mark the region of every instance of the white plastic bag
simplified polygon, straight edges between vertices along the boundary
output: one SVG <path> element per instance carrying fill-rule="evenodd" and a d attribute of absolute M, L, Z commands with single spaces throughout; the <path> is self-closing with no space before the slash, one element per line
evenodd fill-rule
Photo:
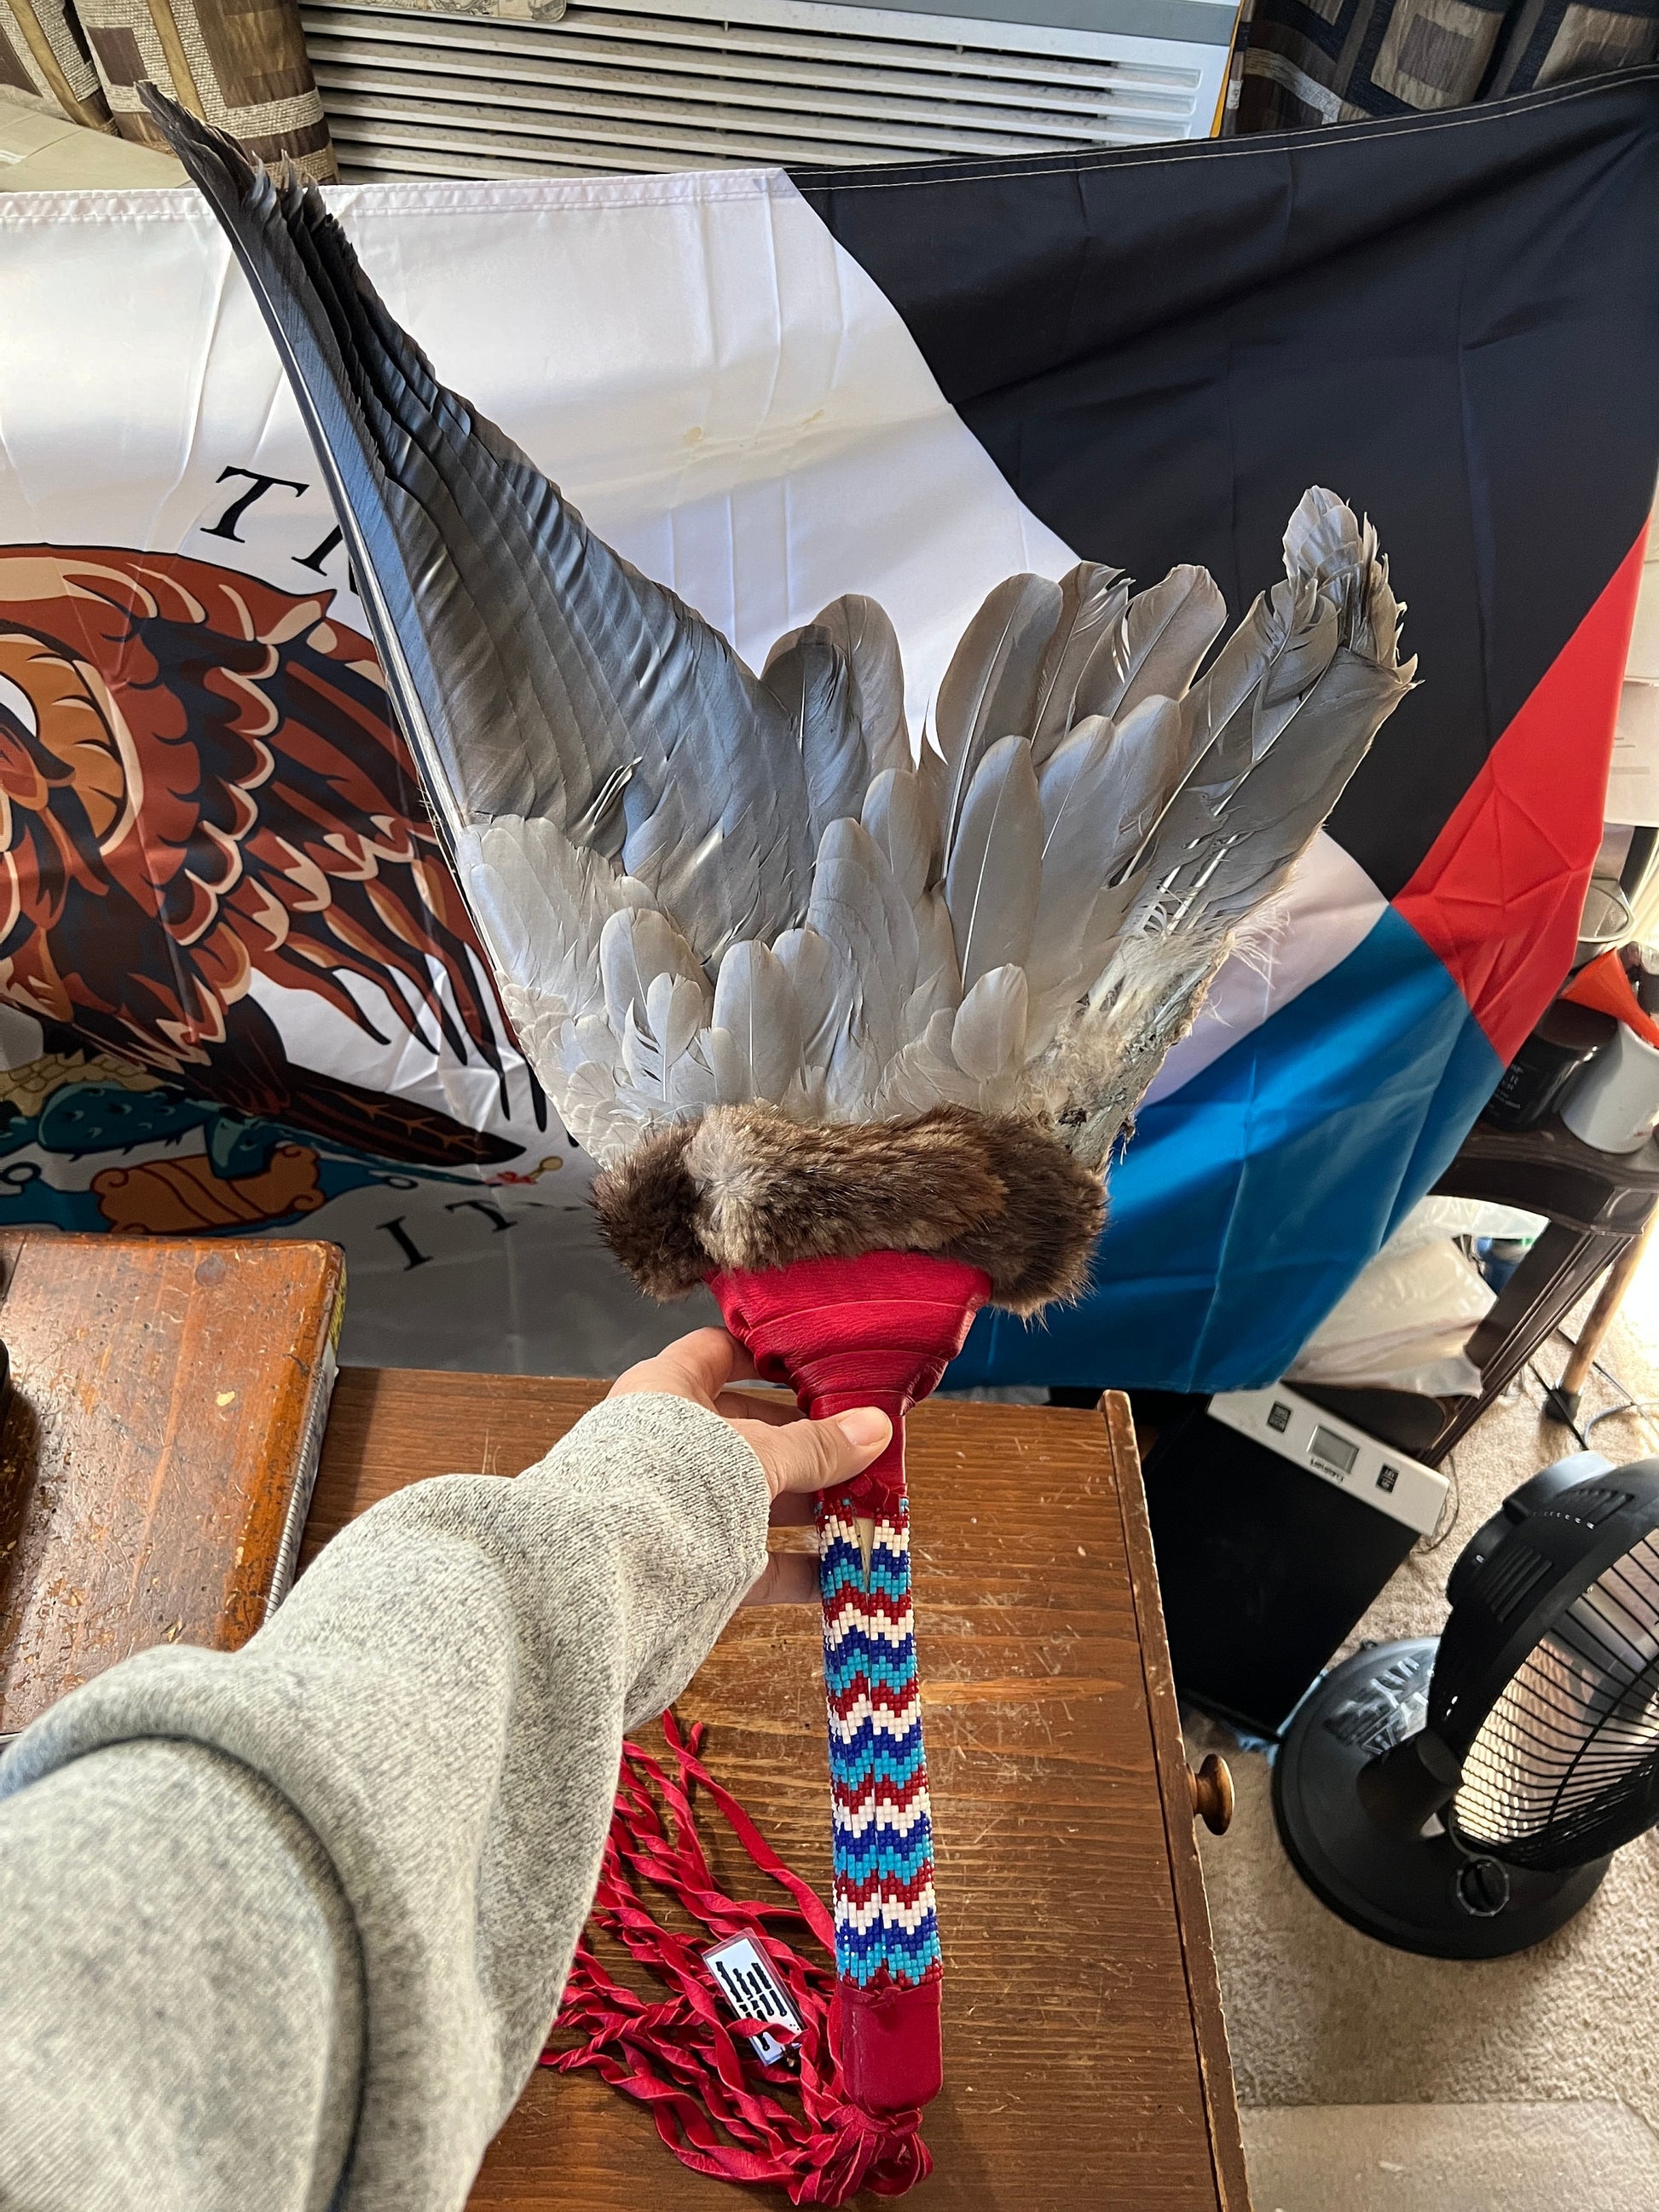
<path fill-rule="evenodd" d="M 1287 1371 L 1286 1380 L 1346 1388 L 1382 1388 L 1440 1396 L 1478 1395 L 1481 1376 L 1463 1350 L 1469 1335 L 1495 1302 L 1495 1294 L 1453 1239 L 1470 1233 L 1528 1239 L 1543 1225 L 1539 1217 L 1474 1201 L 1426 1198 L 1413 1210 L 1310 1340 Z"/>

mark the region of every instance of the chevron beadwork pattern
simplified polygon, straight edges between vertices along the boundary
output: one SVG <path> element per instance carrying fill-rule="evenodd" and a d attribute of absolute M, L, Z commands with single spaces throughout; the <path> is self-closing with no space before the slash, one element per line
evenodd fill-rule
<path fill-rule="evenodd" d="M 915 1984 L 940 1972 L 941 1958 L 933 1892 L 933 1853 L 912 1609 L 908 1504 L 901 1501 L 892 1516 L 875 1520 L 867 1583 L 857 1522 L 828 1510 L 819 1522 L 820 1579 L 834 1826 L 834 1907 L 838 1972 L 855 1984 Z"/>

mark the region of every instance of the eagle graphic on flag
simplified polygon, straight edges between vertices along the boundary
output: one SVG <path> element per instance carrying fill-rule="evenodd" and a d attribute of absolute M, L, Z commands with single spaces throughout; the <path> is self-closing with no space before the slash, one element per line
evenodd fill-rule
<path fill-rule="evenodd" d="M 112 550 L 26 546 L 0 550 L 0 787 L 5 805 L 1 854 L 8 894 L 0 982 L 6 1001 L 54 1034 L 149 1074 L 150 1091 L 73 1085 L 54 1097 L 51 1122 L 70 1149 L 89 1152 L 190 1099 L 222 1109 L 208 1163 L 228 1176 L 268 1165 L 273 1135 L 283 1129 L 388 1159 L 439 1169 L 513 1158 L 515 1147 L 444 1115 L 289 1061 L 280 1030 L 247 988 L 254 972 L 321 998 L 353 1023 L 369 1019 L 342 979 L 397 977 L 400 1018 L 448 1030 L 456 1048 L 499 1058 L 492 988 L 431 826 L 420 815 L 368 641 L 325 618 L 322 604 L 197 559 Z M 138 1191 L 129 1174 L 111 1225 L 162 1226 L 131 1211 Z M 324 1202 L 313 1178 L 283 1194 L 286 1211 L 308 1212 Z"/>
<path fill-rule="evenodd" d="M 767 643 L 848 591 L 892 613 L 918 726 L 965 619 L 1001 576 L 1104 561 L 1145 581 L 1201 561 L 1239 618 L 1306 483 L 1326 482 L 1376 522 L 1409 616 L 1422 674 L 1294 878 L 1272 932 L 1228 970 L 1138 1118 L 1088 1298 L 1036 1329 L 985 1316 L 949 1378 L 1218 1389 L 1272 1380 L 1450 1155 L 1567 968 L 1600 827 L 1613 725 L 1659 448 L 1659 308 L 1650 213 L 1659 167 L 1659 71 L 1643 69 L 1481 108 L 1305 134 L 933 167 L 343 188 L 331 201 L 400 319 L 638 568 L 680 592 L 757 665 Z M 78 562 L 213 575 L 264 609 L 238 642 L 215 616 L 147 692 L 119 636 L 84 622 L 62 659 L 89 699 L 122 702 L 43 803 L 8 781 L 9 934 L 0 944 L 0 1224 L 109 1225 L 110 1176 L 160 1170 L 223 1227 L 294 1226 L 292 1192 L 238 1193 L 248 1123 L 269 1165 L 298 1148 L 319 1159 L 306 1229 L 345 1243 L 355 1282 L 347 1357 L 549 1369 L 635 1357 L 665 1330 L 593 1244 L 582 1188 L 588 1176 L 513 1048 L 432 848 L 399 741 L 374 710 L 327 733 L 303 713 L 255 732 L 237 669 L 282 605 L 349 645 L 368 629 L 328 497 L 246 289 L 191 195 L 135 193 L 0 203 L 0 272 L 31 310 L 0 327 L 0 556 L 56 562 L 66 605 Z M 79 1085 L 149 1102 L 143 1139 L 75 1148 L 52 1101 Z M 38 770 L 40 701 L 14 673 L 0 684 L 0 742 L 12 777 Z M 0 590 L 0 627 L 18 636 L 40 622 Z M 338 685 L 340 653 L 284 643 Z M 264 781 L 216 745 L 270 749 Z"/>

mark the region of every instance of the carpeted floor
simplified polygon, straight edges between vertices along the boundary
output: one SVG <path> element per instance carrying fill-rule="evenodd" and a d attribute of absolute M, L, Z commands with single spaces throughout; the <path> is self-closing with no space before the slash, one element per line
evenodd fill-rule
<path fill-rule="evenodd" d="M 1416 1958 L 1367 1940 L 1328 1913 L 1300 1883 L 1279 1849 L 1270 1814 L 1267 1763 L 1197 1720 L 1192 1749 L 1224 1748 L 1238 1785 L 1237 1820 L 1226 1838 L 1204 1838 L 1204 1861 L 1236 2075 L 1244 2114 L 1256 2212 L 1485 2212 L 1489 2204 L 1577 2212 L 1653 2212 L 1659 2204 L 1659 1837 L 1650 1835 L 1619 1854 L 1600 1893 L 1575 1921 L 1537 1949 L 1507 1960 L 1465 1965 Z M 1444 1618 L 1443 1579 L 1462 1542 L 1529 1473 L 1577 1448 L 1568 1431 L 1542 1420 L 1538 1382 L 1526 1376 L 1455 1449 L 1458 1519 L 1436 1551 L 1414 1553 L 1382 1594 L 1353 1640 L 1437 1633 Z M 1659 1399 L 1659 1251 L 1638 1275 L 1601 1358 L 1634 1397 Z M 1630 1413 L 1597 1425 L 1589 1441 L 1615 1462 L 1659 1452 L 1659 1407 L 1652 1419 Z M 1526 2152 L 1509 2196 L 1492 2193 L 1494 2147 L 1510 2137 Z M 1620 1392 L 1593 1375 L 1581 1419 L 1620 1403 Z M 1566 1353 L 1559 1337 L 1538 1366 L 1553 1382 Z M 1515 2108 L 1512 2116 L 1435 2110 L 1469 2106 Z"/>

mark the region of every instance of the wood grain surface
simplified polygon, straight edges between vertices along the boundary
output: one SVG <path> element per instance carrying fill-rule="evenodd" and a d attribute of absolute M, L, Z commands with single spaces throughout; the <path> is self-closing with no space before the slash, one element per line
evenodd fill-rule
<path fill-rule="evenodd" d="M 937 2169 L 915 2201 L 930 2212 L 1248 2212 L 1238 2128 L 1133 1433 L 1120 1399 L 1109 1431 L 1097 1413 L 933 1402 L 912 1417 L 909 1455 L 915 1583 L 945 1960 L 945 2089 L 925 2118 Z M 601 1392 L 602 1385 L 538 1379 L 344 1370 L 339 1380 L 307 1536 L 307 1553 L 377 1498 L 420 1476 L 459 1470 L 513 1475 L 538 1457 Z M 787 1859 L 827 1894 L 829 1809 L 816 1609 L 794 1607 L 739 1613 L 681 1702 L 682 1713 L 712 1724 L 706 1754 Z M 742 2197 L 681 2167 L 660 2144 L 647 2115 L 595 2079 L 538 2074 L 488 2156 L 472 2198 L 473 2212 L 734 2212 Z"/>
<path fill-rule="evenodd" d="M 1248 2212 L 1248 2185 L 1214 1948 L 1210 1930 L 1175 1682 L 1162 1612 L 1150 1522 L 1140 1474 L 1139 1449 L 1127 1397 L 1111 1392 L 1102 1404 L 1124 1536 L 1128 1577 L 1135 1607 L 1139 1640 L 1182 1944 L 1188 2007 L 1194 2025 L 1220 2202 L 1231 2212 Z"/>
<path fill-rule="evenodd" d="M 63 1692 L 129 1654 L 167 1640 L 234 1649 L 264 1620 L 309 1439 L 314 1453 L 343 1270 L 337 1248 L 318 1242 L 185 1241 L 40 1236 L 0 1237 L 0 1333 L 10 1356 L 14 1390 L 0 1437 L 0 1729 L 18 1729 Z"/>

